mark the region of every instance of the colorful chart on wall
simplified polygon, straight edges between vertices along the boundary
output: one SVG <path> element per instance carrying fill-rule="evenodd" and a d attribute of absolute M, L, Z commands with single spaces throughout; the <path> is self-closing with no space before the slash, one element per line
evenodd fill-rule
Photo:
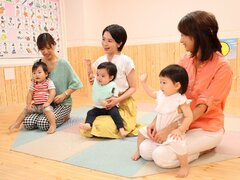
<path fill-rule="evenodd" d="M 25 58 L 40 57 L 36 43 L 37 38 L 40 33 L 48 32 L 53 36 L 57 44 L 56 46 L 56 50 L 60 55 L 63 53 L 61 39 L 61 28 L 60 13 L 59 0 L 0 0 L 0 58 L 8 59 L 15 58 Z"/>
<path fill-rule="evenodd" d="M 235 38 L 230 38 L 228 39 L 220 39 L 220 40 L 222 47 L 222 52 L 226 60 L 227 59 L 229 60 L 236 59 L 237 43 L 237 39 Z"/>

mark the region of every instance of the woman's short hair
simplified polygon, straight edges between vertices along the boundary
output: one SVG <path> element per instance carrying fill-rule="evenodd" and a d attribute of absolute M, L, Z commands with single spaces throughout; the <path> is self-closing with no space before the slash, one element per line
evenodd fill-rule
<path fill-rule="evenodd" d="M 117 24 L 113 24 L 108 26 L 103 30 L 102 35 L 103 36 L 106 31 L 110 33 L 112 37 L 118 44 L 121 43 L 120 47 L 118 49 L 119 52 L 121 52 L 126 42 L 127 38 L 127 34 L 125 29 L 121 26 Z"/>

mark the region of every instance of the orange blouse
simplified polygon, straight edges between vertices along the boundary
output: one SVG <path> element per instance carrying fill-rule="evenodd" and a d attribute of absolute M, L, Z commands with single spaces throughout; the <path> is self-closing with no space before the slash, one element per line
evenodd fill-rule
<path fill-rule="evenodd" d="M 222 56 L 219 52 L 215 52 L 212 60 L 208 60 L 203 63 L 196 69 L 195 65 L 196 61 L 196 57 L 191 57 L 188 53 L 180 60 L 179 64 L 185 68 L 188 73 L 189 79 L 189 83 L 188 88 L 186 94 L 187 98 L 192 100 L 191 105 L 192 111 L 197 105 L 201 104 L 205 104 L 208 106 L 207 111 L 190 125 L 190 129 L 197 128 L 201 128 L 207 131 L 218 131 L 224 127 L 224 116 L 223 112 L 225 104 L 226 99 L 229 93 L 231 88 L 232 78 L 233 74 L 230 66 L 226 60 Z"/>

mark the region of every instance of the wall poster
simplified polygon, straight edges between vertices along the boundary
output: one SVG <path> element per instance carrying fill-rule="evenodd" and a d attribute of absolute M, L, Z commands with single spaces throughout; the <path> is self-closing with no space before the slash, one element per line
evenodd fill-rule
<path fill-rule="evenodd" d="M 0 59 L 25 58 L 40 57 L 36 43 L 37 38 L 40 33 L 47 32 L 51 34 L 54 38 L 57 44 L 56 46 L 56 50 L 61 56 L 63 53 L 63 49 L 61 41 L 61 28 L 60 15 L 59 0 L 0 0 Z"/>
<path fill-rule="evenodd" d="M 230 38 L 228 39 L 220 39 L 220 40 L 222 47 L 222 52 L 225 58 L 225 59 L 229 60 L 236 59 L 237 57 L 237 38 Z"/>

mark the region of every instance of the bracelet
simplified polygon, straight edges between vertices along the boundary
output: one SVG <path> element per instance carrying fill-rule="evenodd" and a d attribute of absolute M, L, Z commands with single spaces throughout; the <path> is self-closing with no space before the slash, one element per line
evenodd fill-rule
<path fill-rule="evenodd" d="M 66 96 L 67 97 L 70 95 L 65 91 L 64 93 Z"/>

